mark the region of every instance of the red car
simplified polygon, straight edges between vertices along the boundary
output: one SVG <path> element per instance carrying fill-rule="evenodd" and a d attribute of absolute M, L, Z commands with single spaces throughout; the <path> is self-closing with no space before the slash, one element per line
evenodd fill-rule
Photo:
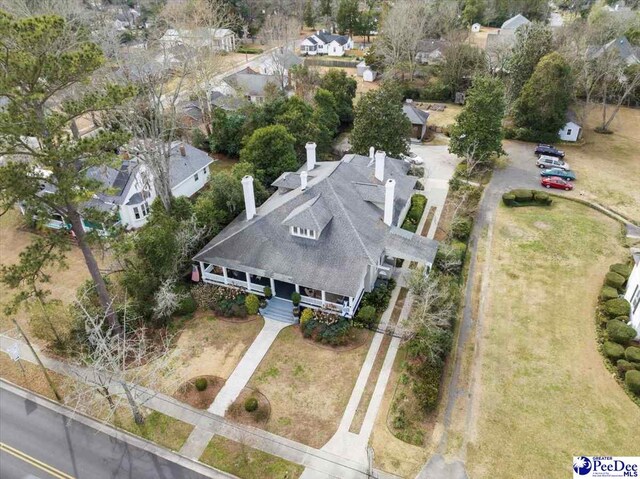
<path fill-rule="evenodd" d="M 559 177 L 553 176 L 549 177 L 541 177 L 541 185 L 547 188 L 565 189 L 563 190 L 568 191 L 573 190 L 573 184 Z"/>

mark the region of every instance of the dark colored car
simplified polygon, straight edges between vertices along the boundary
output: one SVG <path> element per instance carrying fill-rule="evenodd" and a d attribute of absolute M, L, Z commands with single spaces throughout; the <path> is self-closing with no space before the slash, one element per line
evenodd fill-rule
<path fill-rule="evenodd" d="M 541 155 L 552 156 L 560 158 L 564 158 L 565 152 L 557 149 L 551 145 L 545 144 L 538 144 L 535 151 L 535 155 Z"/>
<path fill-rule="evenodd" d="M 571 183 L 560 178 L 556 176 L 551 177 L 542 177 L 541 181 L 541 185 L 547 188 L 551 188 L 562 189 L 566 191 L 570 191 L 574 188 Z"/>
<path fill-rule="evenodd" d="M 540 175 L 543 177 L 551 177 L 553 176 L 561 178 L 567 181 L 575 181 L 576 177 L 575 173 L 571 170 L 564 170 L 560 168 L 551 168 L 549 169 L 545 169 L 541 171 Z"/>

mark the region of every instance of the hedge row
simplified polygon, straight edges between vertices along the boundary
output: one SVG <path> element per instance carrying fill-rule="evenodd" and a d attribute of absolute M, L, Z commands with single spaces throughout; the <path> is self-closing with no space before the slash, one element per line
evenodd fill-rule
<path fill-rule="evenodd" d="M 548 193 L 534 190 L 522 189 L 515 189 L 503 194 L 502 199 L 504 204 L 511 207 L 536 205 L 539 206 L 548 206 L 552 204 L 552 199 Z"/>
<path fill-rule="evenodd" d="M 402 225 L 402 229 L 413 232 L 416 232 L 419 223 L 423 213 L 426 206 L 427 200 L 426 196 L 419 194 L 414 194 L 411 198 L 411 205 L 406 217 Z"/>

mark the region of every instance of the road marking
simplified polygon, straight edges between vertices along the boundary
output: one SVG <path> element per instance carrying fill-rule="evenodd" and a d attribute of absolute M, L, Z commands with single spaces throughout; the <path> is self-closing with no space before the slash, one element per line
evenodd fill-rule
<path fill-rule="evenodd" d="M 32 457 L 23 452 L 16 449 L 4 443 L 0 442 L 0 450 L 10 454 L 19 459 L 30 464 L 35 467 L 44 471 L 57 479 L 74 479 L 73 477 L 55 468 Z"/>

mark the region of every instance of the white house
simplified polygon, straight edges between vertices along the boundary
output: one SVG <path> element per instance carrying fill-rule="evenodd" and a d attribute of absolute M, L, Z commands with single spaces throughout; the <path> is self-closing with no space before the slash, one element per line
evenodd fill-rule
<path fill-rule="evenodd" d="M 437 250 L 438 242 L 399 228 L 409 209 L 417 178 L 408 174 L 409 166 L 404 160 L 388 158 L 384 152 L 371 149 L 369 156 L 347 154 L 339 161 L 316 162 L 315 143 L 307 143 L 307 165 L 295 172 L 285 172 L 271 184 L 278 190 L 263 204 L 256 208 L 252 176 L 245 176 L 242 180 L 246 213 L 238 217 L 203 248 L 194 258 L 200 269 L 200 277 L 204 282 L 222 286 L 240 288 L 262 296 L 268 286 L 273 296 L 267 308 L 290 312 L 281 319 L 293 322 L 291 299 L 293 292 L 300 293 L 302 306 L 317 309 L 326 308 L 347 317 L 354 315 L 364 293 L 372 290 L 378 278 L 388 279 L 392 275 L 396 258 L 415 261 L 428 267 L 432 266 Z"/>
<path fill-rule="evenodd" d="M 573 121 L 568 121 L 563 128 L 559 130 L 558 135 L 560 139 L 564 141 L 575 142 L 580 139 L 582 130 L 581 126 Z"/>
<path fill-rule="evenodd" d="M 640 252 L 633 255 L 635 264 L 631 274 L 627 281 L 626 291 L 623 297 L 631 304 L 631 312 L 630 317 L 631 325 L 638 333 L 637 338 L 640 338 Z"/>
<path fill-rule="evenodd" d="M 164 34 L 159 40 L 162 44 L 168 47 L 183 45 L 195 48 L 201 48 L 206 47 L 229 52 L 235 50 L 236 46 L 236 35 L 232 30 L 224 28 L 210 28 L 202 27 L 194 29 L 167 29 Z"/>
<path fill-rule="evenodd" d="M 350 37 L 343 35 L 335 35 L 319 30 L 316 33 L 304 39 L 301 43 L 300 50 L 303 55 L 312 55 L 344 56 L 347 51 L 353 49 L 353 42 Z"/>
<path fill-rule="evenodd" d="M 103 184 L 103 191 L 98 193 L 83 205 L 82 210 L 92 209 L 116 215 L 118 219 L 116 224 L 128 229 L 135 229 L 144 225 L 150 212 L 150 206 L 157 195 L 154 187 L 152 175 L 141 160 L 143 153 L 132 156 L 126 150 L 122 155 L 122 160 L 118 169 L 108 166 L 88 168 L 87 175 Z M 176 197 L 191 197 L 207 183 L 210 173 L 210 165 L 213 161 L 205 152 L 185 143 L 173 142 L 171 150 L 169 176 L 172 193 Z M 55 229 L 66 229 L 70 227 L 59 214 L 52 214 L 47 220 L 46 226 Z M 95 225 L 83 219 L 84 226 L 87 231 L 97 229 L 106 234 L 105 225 Z M 44 183 L 40 195 L 51 193 L 55 191 L 52 185 Z M 25 209 L 21 206 L 22 213 L 26 215 Z"/>

